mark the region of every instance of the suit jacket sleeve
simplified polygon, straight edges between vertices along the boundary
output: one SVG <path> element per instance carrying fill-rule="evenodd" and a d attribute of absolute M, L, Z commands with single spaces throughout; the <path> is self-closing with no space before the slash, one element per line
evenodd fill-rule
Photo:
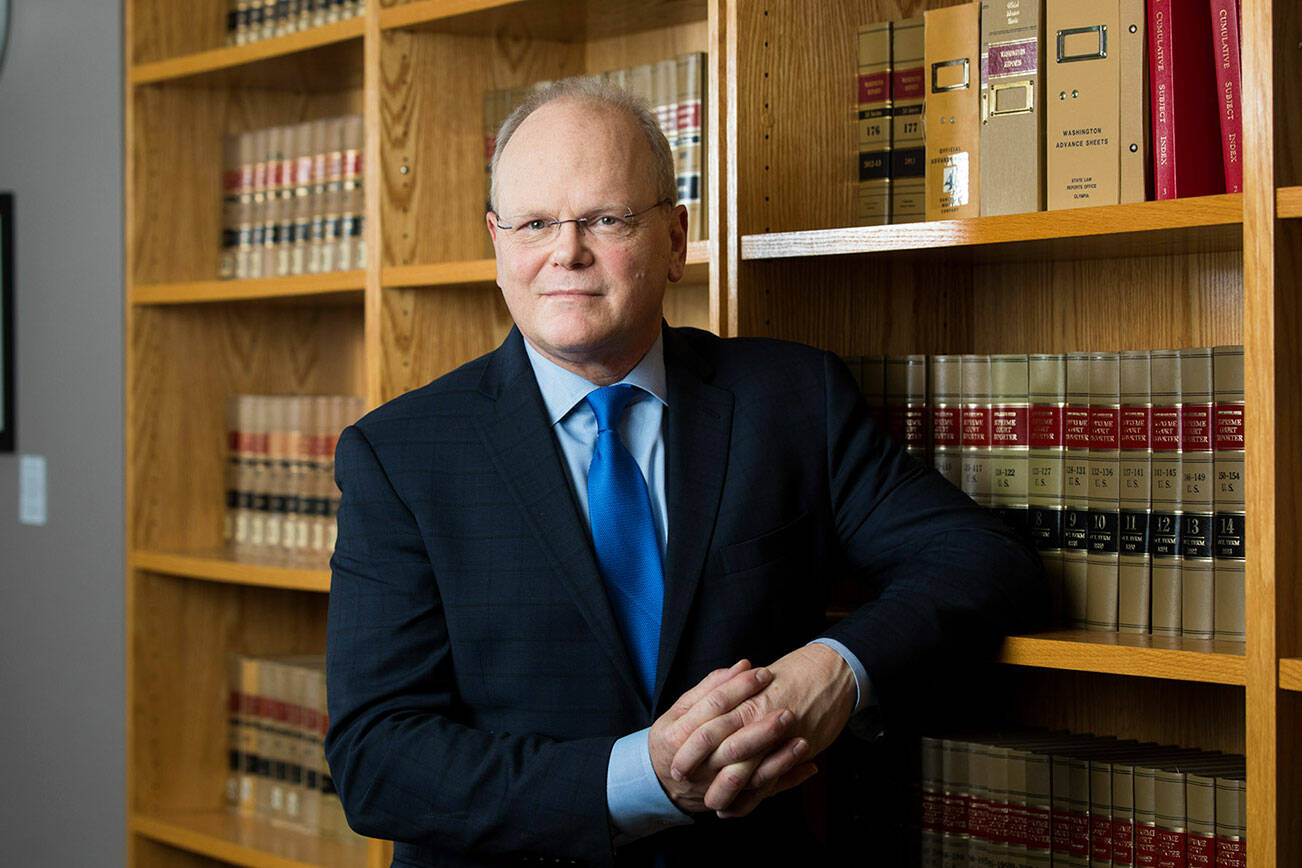
<path fill-rule="evenodd" d="M 467 725 L 458 696 L 442 602 L 417 522 L 388 475 L 402 468 L 385 468 L 360 428 L 344 430 L 336 452 L 336 477 L 342 493 L 329 608 L 327 658 L 331 725 L 326 742 L 327 757 L 351 825 L 361 833 L 469 855 L 475 861 L 532 853 L 551 860 L 604 864 L 613 859 L 605 796 L 606 767 L 614 738 L 551 739 L 523 732 L 493 732 Z"/>
<path fill-rule="evenodd" d="M 846 571 L 872 599 L 823 634 L 844 643 L 862 662 L 885 707 L 900 686 L 910 686 L 935 668 L 990 655 L 1005 634 L 1037 628 L 1047 607 L 1047 592 L 1037 554 L 991 511 L 981 508 L 930 468 L 924 468 L 870 421 L 853 379 L 837 357 L 825 355 L 826 453 L 829 504 Z"/>

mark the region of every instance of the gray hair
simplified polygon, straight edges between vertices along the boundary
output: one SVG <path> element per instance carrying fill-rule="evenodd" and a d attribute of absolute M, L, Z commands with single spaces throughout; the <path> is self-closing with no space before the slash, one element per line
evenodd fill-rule
<path fill-rule="evenodd" d="M 677 204 L 676 174 L 673 153 L 654 113 L 646 100 L 631 94 L 615 84 L 594 76 L 579 76 L 545 83 L 534 88 L 523 102 L 508 116 L 497 133 L 495 147 L 491 162 L 490 210 L 495 210 L 498 199 L 498 163 L 505 146 L 525 119 L 544 105 L 559 99 L 570 99 L 600 104 L 625 113 L 635 121 L 645 136 L 652 156 L 653 183 L 659 198 Z"/>

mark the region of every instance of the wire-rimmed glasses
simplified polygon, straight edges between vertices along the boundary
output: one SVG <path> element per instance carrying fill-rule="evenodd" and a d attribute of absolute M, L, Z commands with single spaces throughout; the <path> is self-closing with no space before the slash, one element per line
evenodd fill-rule
<path fill-rule="evenodd" d="M 561 220 L 539 215 L 516 218 L 509 225 L 495 218 L 497 228 L 505 232 L 512 243 L 524 246 L 541 246 L 552 242 L 559 236 L 562 225 L 573 222 L 580 232 L 586 230 L 594 239 L 613 242 L 626 241 L 635 234 L 638 226 L 637 218 L 655 209 L 672 203 L 670 199 L 665 198 L 639 211 L 626 208 L 613 211 L 599 211 L 580 217 Z"/>

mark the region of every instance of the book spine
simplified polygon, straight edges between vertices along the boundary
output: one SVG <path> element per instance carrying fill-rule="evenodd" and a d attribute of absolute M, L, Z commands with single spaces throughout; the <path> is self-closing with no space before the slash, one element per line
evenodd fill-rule
<path fill-rule="evenodd" d="M 1134 845 L 1135 819 L 1133 782 L 1134 776 L 1132 761 L 1112 762 L 1112 863 L 1115 868 L 1127 868 L 1134 865 Z"/>
<path fill-rule="evenodd" d="M 1154 171 L 1154 192 L 1157 200 L 1175 198 L 1175 183 L 1173 137 L 1172 100 L 1173 72 L 1171 63 L 1170 22 L 1172 0 L 1149 0 L 1149 59 Z"/>
<path fill-rule="evenodd" d="M 1110 868 L 1113 864 L 1113 831 L 1114 825 L 1113 802 L 1113 776 L 1112 763 L 1105 761 L 1091 760 L 1089 767 L 1090 793 L 1090 848 L 1089 865 L 1093 868 Z"/>
<path fill-rule="evenodd" d="M 912 354 L 904 356 L 888 356 L 884 358 L 884 376 L 885 398 L 888 431 L 895 440 L 905 447 L 906 451 L 922 464 L 930 461 L 927 443 L 926 402 L 927 359 L 925 355 Z"/>
<path fill-rule="evenodd" d="M 1118 630 L 1129 633 L 1148 633 L 1150 629 L 1151 569 L 1150 531 L 1152 438 L 1150 362 L 1148 352 L 1122 352 L 1119 364 L 1120 388 L 1120 451 L 1118 591 Z"/>
<path fill-rule="evenodd" d="M 1090 430 L 1089 417 L 1089 356 L 1083 353 L 1069 353 L 1066 362 L 1066 404 L 1064 412 L 1064 439 L 1063 488 L 1064 492 L 1063 543 L 1064 611 L 1067 623 L 1074 628 L 1086 627 L 1087 601 L 1089 502 L 1088 498 Z"/>
<path fill-rule="evenodd" d="M 677 133 L 679 162 L 677 179 L 679 200 L 688 210 L 689 240 L 696 241 L 705 239 L 704 224 L 703 147 L 704 83 L 705 55 L 701 53 L 688 53 L 677 58 Z"/>
<path fill-rule="evenodd" d="M 365 231 L 364 170 L 364 130 L 361 116 L 351 115 L 341 120 L 342 155 L 340 223 L 338 259 L 339 271 L 365 268 L 366 256 L 364 236 Z"/>
<path fill-rule="evenodd" d="M 1086 627 L 1091 630 L 1112 631 L 1117 630 L 1118 601 L 1120 413 L 1119 398 L 1119 357 L 1116 352 L 1091 354 L 1090 360 L 1089 439 L 1089 527 L 1087 539 Z"/>
<path fill-rule="evenodd" d="M 1178 351 L 1155 350 L 1151 353 L 1152 411 L 1152 434 L 1153 456 L 1151 466 L 1152 527 L 1150 536 L 1152 601 L 1150 615 L 1153 635 L 1177 636 L 1181 635 L 1182 574 L 1181 570 L 1182 552 L 1181 536 L 1183 475 L 1182 466 L 1181 365 Z"/>
<path fill-rule="evenodd" d="M 1066 384 L 1065 356 L 1061 354 L 1041 354 L 1028 356 L 1029 419 L 1028 482 L 1028 503 L 1030 532 L 1041 558 L 1051 591 L 1051 611 L 1056 621 L 1063 616 L 1063 511 L 1064 415 Z"/>
<path fill-rule="evenodd" d="M 1147 24 L 1145 0 L 1120 0 L 1118 49 L 1120 72 L 1120 203 L 1140 202 L 1152 198 L 1151 165 L 1151 140 Z"/>
<path fill-rule="evenodd" d="M 962 416 L 961 420 L 962 460 L 962 490 L 981 506 L 991 506 L 992 488 L 991 443 L 991 377 L 989 356 L 966 353 L 962 358 Z"/>
<path fill-rule="evenodd" d="M 1185 776 L 1187 821 L 1186 857 L 1188 868 L 1214 868 L 1216 843 L 1215 836 L 1215 778 L 1190 772 Z"/>
<path fill-rule="evenodd" d="M 977 2 L 925 11 L 926 135 L 926 216 L 929 221 L 980 216 L 980 114 L 979 91 L 980 6 Z"/>
<path fill-rule="evenodd" d="M 1214 523 L 1214 470 L 1212 428 L 1212 355 L 1210 347 L 1181 349 L 1182 387 L 1182 551 L 1182 636 L 1209 640 L 1214 635 L 1214 564 L 1212 554 Z"/>
<path fill-rule="evenodd" d="M 1047 868 L 1051 865 L 1053 848 L 1051 763 L 1049 755 L 1031 749 L 1026 756 L 1027 821 L 1026 837 L 1027 864 L 1036 868 Z"/>
<path fill-rule="evenodd" d="M 1219 119 L 1226 193 L 1237 193 L 1243 190 L 1243 167 L 1241 157 L 1242 137 L 1240 39 L 1237 0 L 1209 0 L 1213 33 L 1214 62 L 1216 71 Z"/>
<path fill-rule="evenodd" d="M 1214 402 L 1214 502 L 1215 516 L 1214 547 L 1214 634 L 1217 639 L 1241 642 L 1246 640 L 1245 585 L 1245 521 L 1246 515 L 1243 346 L 1223 346 L 1213 349 Z"/>
<path fill-rule="evenodd" d="M 993 864 L 993 806 L 991 790 L 989 745 L 973 741 L 967 743 L 968 780 L 968 831 L 966 853 L 966 864 L 973 867 Z"/>
<path fill-rule="evenodd" d="M 1028 356 L 1016 354 L 990 355 L 989 362 L 992 393 L 991 423 L 991 504 L 1000 517 L 1022 537 L 1028 533 L 1028 508 L 1029 390 Z"/>
<path fill-rule="evenodd" d="M 980 208 L 983 216 L 1044 210 L 1043 155 L 1043 96 L 1040 62 L 1042 37 L 1041 0 L 983 0 L 981 7 L 980 90 L 981 141 L 980 186 L 982 193 Z"/>
<path fill-rule="evenodd" d="M 228 759 L 224 798 L 227 808 L 237 812 L 240 808 L 241 777 L 243 768 L 243 728 L 242 687 L 241 658 L 233 653 L 228 659 L 227 752 Z"/>
<path fill-rule="evenodd" d="M 1217 777 L 1215 781 L 1216 790 L 1215 801 L 1216 868 L 1246 868 L 1246 813 L 1245 782 L 1242 777 L 1226 775 Z"/>
<path fill-rule="evenodd" d="M 942 865 L 967 865 L 969 830 L 970 791 L 968 779 L 968 743 L 955 739 L 943 739 L 942 744 L 942 763 L 944 786 L 942 824 L 943 828 L 942 845 Z"/>
<path fill-rule="evenodd" d="M 943 849 L 944 788 L 943 767 L 943 745 L 940 739 L 932 737 L 922 737 L 921 745 L 921 866 L 941 865 Z"/>
<path fill-rule="evenodd" d="M 858 61 L 856 133 L 858 145 L 858 188 L 856 225 L 881 225 L 890 223 L 890 183 L 892 115 L 891 72 L 891 22 L 880 22 L 858 28 Z"/>
<path fill-rule="evenodd" d="M 1155 775 L 1154 791 L 1156 822 L 1156 868 L 1187 868 L 1187 817 L 1185 795 L 1185 776 L 1183 772 L 1159 769 Z"/>
<path fill-rule="evenodd" d="M 1156 769 L 1135 765 L 1133 775 L 1135 826 L 1134 863 L 1137 868 L 1156 868 L 1158 856 L 1156 804 L 1155 788 L 1156 784 Z"/>
<path fill-rule="evenodd" d="M 1224 192 L 1224 174 L 1219 147 L 1219 126 L 1217 118 L 1216 77 L 1213 61 L 1212 30 L 1205 0 L 1151 0 L 1149 21 L 1154 137 L 1154 174 L 1156 199 L 1167 199 Z"/>
<path fill-rule="evenodd" d="M 955 487 L 962 489 L 961 417 L 962 413 L 962 357 L 957 355 L 937 355 L 930 358 L 929 373 L 929 384 L 931 423 L 932 458 L 935 469 Z"/>
<path fill-rule="evenodd" d="M 924 65 L 924 17 L 920 16 L 892 22 L 892 99 L 893 105 L 891 143 L 891 223 L 919 222 L 925 219 L 925 134 L 924 111 L 925 84 Z"/>

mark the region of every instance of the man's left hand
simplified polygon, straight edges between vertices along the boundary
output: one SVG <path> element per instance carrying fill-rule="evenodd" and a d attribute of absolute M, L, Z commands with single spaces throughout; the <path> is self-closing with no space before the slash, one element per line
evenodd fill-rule
<path fill-rule="evenodd" d="M 773 677 L 770 685 L 741 704 L 752 705 L 754 713 L 746 715 L 747 719 L 759 719 L 775 709 L 789 709 L 796 718 L 787 731 L 791 737 L 803 737 L 809 744 L 808 756 L 813 757 L 829 746 L 841 732 L 853 711 L 857 687 L 852 671 L 840 654 L 824 644 L 814 643 L 791 652 L 767 667 Z M 757 765 L 741 763 L 724 765 L 715 776 L 705 795 L 705 806 L 726 818 L 746 815 L 770 794 L 769 790 L 777 781 L 779 764 L 766 759 Z M 671 767 L 675 776 L 690 777 L 699 766 L 713 755 L 728 756 L 730 740 L 737 731 L 737 715 L 717 717 L 701 724 L 686 740 L 673 757 Z"/>

